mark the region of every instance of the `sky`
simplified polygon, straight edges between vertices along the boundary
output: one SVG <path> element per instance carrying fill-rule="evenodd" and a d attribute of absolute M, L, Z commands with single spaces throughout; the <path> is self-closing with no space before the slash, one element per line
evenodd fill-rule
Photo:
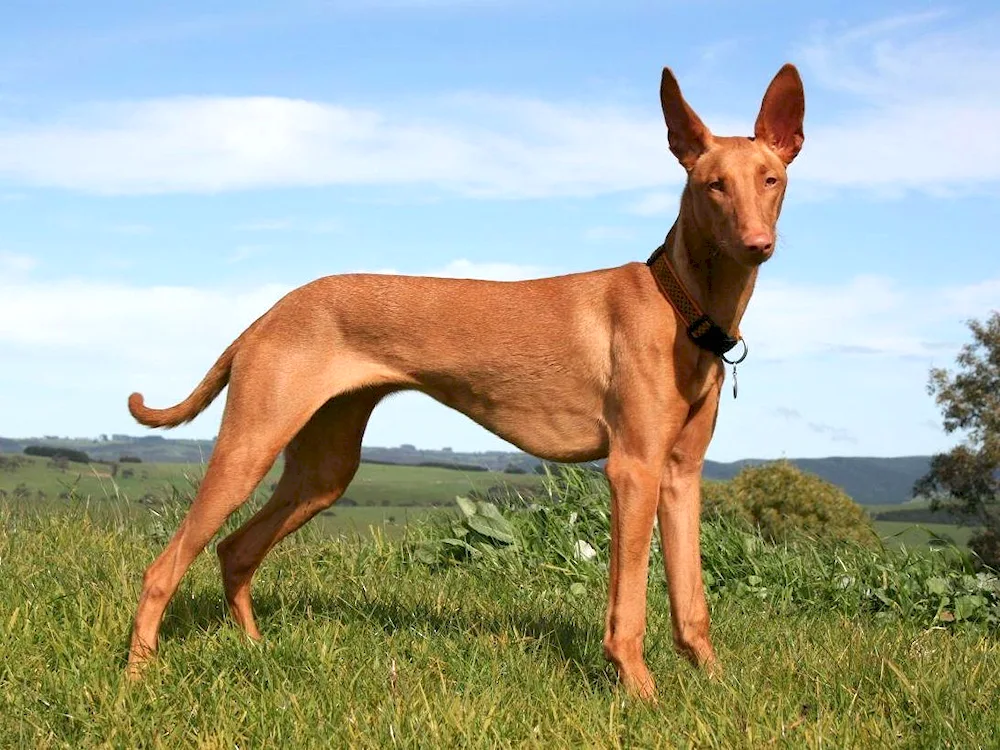
<path fill-rule="evenodd" d="M 717 135 L 749 135 L 766 85 L 786 60 L 798 65 L 806 90 L 805 146 L 791 167 L 775 256 L 765 265 L 742 327 L 750 355 L 739 369 L 739 399 L 726 387 L 709 459 L 928 454 L 954 445 L 926 388 L 930 367 L 950 366 L 969 334 L 966 322 L 1000 308 L 1000 254 L 995 237 L 1000 197 L 1000 14 L 994 3 L 808 2 L 525 0 L 205 0 L 155 4 L 99 0 L 86 3 L 6 0 L 0 19 L 0 436 L 152 434 L 129 417 L 125 398 L 138 389 L 154 407 L 184 399 L 229 342 L 287 291 L 322 275 L 364 271 L 514 280 L 615 266 L 648 258 L 675 219 L 684 173 L 669 153 L 657 95 L 661 68 L 671 66 L 689 103 Z M 510 448 L 471 421 L 417 393 L 394 396 L 375 411 L 364 443 L 473 450 Z M 177 437 L 213 437 L 221 415 L 222 397 L 193 423 L 164 434 Z"/>

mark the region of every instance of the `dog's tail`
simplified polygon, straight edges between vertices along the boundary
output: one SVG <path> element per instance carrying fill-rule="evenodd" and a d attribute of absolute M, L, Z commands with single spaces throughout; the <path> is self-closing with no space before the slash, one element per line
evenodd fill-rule
<path fill-rule="evenodd" d="M 174 427 L 192 420 L 207 407 L 218 395 L 229 381 L 232 363 L 240 343 L 241 336 L 225 350 L 192 393 L 182 403 L 163 409 L 153 409 L 145 406 L 142 394 L 137 392 L 130 394 L 128 401 L 128 407 L 131 414 L 139 423 L 149 427 Z"/>

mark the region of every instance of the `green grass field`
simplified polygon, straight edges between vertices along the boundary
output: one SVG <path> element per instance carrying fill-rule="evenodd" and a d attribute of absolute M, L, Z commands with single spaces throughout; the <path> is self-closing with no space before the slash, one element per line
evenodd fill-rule
<path fill-rule="evenodd" d="M 119 497 L 135 502 L 148 495 L 159 499 L 171 497 L 175 490 L 180 494 L 188 493 L 204 472 L 203 464 L 121 464 L 114 478 L 105 464 L 68 464 L 65 469 L 55 468 L 48 459 L 23 457 L 24 463 L 17 468 L 0 471 L 0 489 L 12 494 L 20 484 L 27 488 L 30 499 L 37 499 L 40 491 L 46 500 L 59 499 L 61 494 L 70 493 L 95 500 Z M 450 504 L 456 495 L 466 494 L 473 489 L 484 491 L 499 484 L 524 487 L 538 487 L 541 480 L 538 475 L 466 471 L 455 469 L 374 464 L 362 464 L 344 497 L 364 506 L 425 507 Z M 261 483 L 260 491 L 267 491 L 279 478 L 282 466 L 280 460 Z"/>
<path fill-rule="evenodd" d="M 185 747 L 651 747 L 994 747 L 1000 718 L 1000 644 L 996 630 L 973 624 L 949 629 L 806 604 L 780 606 L 752 597 L 713 599 L 714 639 L 726 669 L 721 679 L 710 680 L 673 655 L 667 599 L 654 565 L 646 654 L 661 690 L 657 706 L 638 704 L 620 692 L 600 650 L 607 583 L 599 567 L 590 576 L 535 562 L 419 564 L 407 552 L 407 540 L 392 542 L 381 536 L 337 541 L 309 532 L 278 548 L 261 569 L 253 595 L 265 642 L 256 645 L 241 637 L 224 612 L 216 561 L 210 553 L 198 559 L 167 612 L 159 656 L 139 685 L 123 680 L 125 649 L 142 573 L 162 544 L 162 529 L 136 520 L 93 520 L 77 506 L 54 514 L 0 512 L 0 748 Z"/>
<path fill-rule="evenodd" d="M 70 463 L 65 469 L 55 468 L 47 458 L 21 457 L 23 461 L 19 467 L 0 471 L 0 490 L 7 493 L 7 503 L 54 512 L 84 500 L 95 515 L 126 516 L 133 520 L 146 516 L 162 502 L 171 498 L 188 496 L 204 472 L 203 464 L 121 464 L 117 476 L 111 477 L 105 464 L 84 465 Z M 486 491 L 498 485 L 534 488 L 540 486 L 541 478 L 536 475 L 475 472 L 442 468 L 362 464 L 344 499 L 358 504 L 340 503 L 318 516 L 310 525 L 323 535 L 344 536 L 367 535 L 370 528 L 378 528 L 391 538 L 402 534 L 406 524 L 423 517 L 435 506 L 453 507 L 454 498 L 474 490 Z M 282 472 L 280 461 L 264 479 L 248 506 L 259 507 Z"/>
<path fill-rule="evenodd" d="M 454 496 L 467 494 L 472 489 L 484 491 L 500 484 L 535 489 L 541 482 L 537 475 L 472 472 L 432 467 L 395 466 L 376 464 L 363 464 L 345 496 L 358 504 L 359 508 L 340 503 L 313 523 L 325 533 L 362 533 L 369 527 L 382 527 L 392 536 L 398 536 L 406 522 L 422 517 L 431 506 L 451 506 Z M 47 459 L 24 457 L 26 461 L 18 470 L 0 471 L 0 490 L 11 494 L 19 485 L 27 488 L 27 500 L 40 503 L 38 492 L 43 492 L 43 502 L 58 501 L 61 494 L 70 493 L 97 502 L 113 498 L 135 501 L 148 496 L 160 499 L 187 494 L 204 472 L 203 464 L 121 464 L 117 476 L 112 479 L 105 464 L 69 464 L 66 470 L 54 469 Z M 973 531 L 967 528 L 943 524 L 916 524 L 876 520 L 875 528 L 889 545 L 926 546 L 932 537 L 928 531 L 951 539 L 960 546 L 965 546 Z M 258 492 L 265 495 L 281 473 L 280 461 L 263 481 Z M 865 506 L 870 514 L 902 507 L 897 505 Z M 911 503 L 905 507 L 924 507 Z"/>
<path fill-rule="evenodd" d="M 915 524 L 907 522 L 889 521 L 874 521 L 873 525 L 886 544 L 890 545 L 925 546 L 936 537 L 944 538 L 961 547 L 966 547 L 975 530 L 969 527 L 946 524 L 933 523 Z"/>

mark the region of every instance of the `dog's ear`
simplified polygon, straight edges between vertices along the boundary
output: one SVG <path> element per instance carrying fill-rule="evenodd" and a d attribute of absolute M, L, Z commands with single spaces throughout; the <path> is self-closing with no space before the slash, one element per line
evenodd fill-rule
<path fill-rule="evenodd" d="M 790 164 L 799 152 L 804 142 L 803 125 L 805 105 L 803 85 L 797 69 L 792 64 L 785 64 L 776 75 L 766 91 L 754 129 L 755 137 L 774 150 L 786 165 Z"/>
<path fill-rule="evenodd" d="M 698 157 L 706 151 L 711 142 L 712 134 L 683 98 L 677 80 L 669 68 L 665 67 L 662 73 L 660 92 L 661 105 L 665 122 L 668 130 L 668 139 L 670 150 L 686 170 L 690 171 Z"/>

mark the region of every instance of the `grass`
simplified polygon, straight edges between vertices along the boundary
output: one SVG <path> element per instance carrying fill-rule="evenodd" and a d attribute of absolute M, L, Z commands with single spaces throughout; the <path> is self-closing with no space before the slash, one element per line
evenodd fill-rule
<path fill-rule="evenodd" d="M 1000 718 L 1000 645 L 996 625 L 970 621 L 930 626 L 910 609 L 888 606 L 876 612 L 846 597 L 828 601 L 825 569 L 852 573 L 863 604 L 863 560 L 901 601 L 903 562 L 940 577 L 947 562 L 939 556 L 925 560 L 894 551 L 836 555 L 820 548 L 764 548 L 724 527 L 706 526 L 707 567 L 714 571 L 711 602 L 716 646 L 727 671 L 714 681 L 679 660 L 671 650 L 668 606 L 657 563 L 652 579 L 646 655 L 660 686 L 659 706 L 639 704 L 621 693 L 600 651 L 606 593 L 604 499 L 582 479 L 579 486 L 554 490 L 547 510 L 509 513 L 519 544 L 492 547 L 468 533 L 463 537 L 478 553 L 420 561 L 419 551 L 456 530 L 448 519 L 416 527 L 405 539 L 389 540 L 381 534 L 335 540 L 308 531 L 278 548 L 266 561 L 255 586 L 256 611 L 266 641 L 257 645 L 241 637 L 224 612 L 217 566 L 210 553 L 198 559 L 167 612 L 159 656 L 141 683 L 130 686 L 122 677 L 127 638 L 143 569 L 158 551 L 177 514 L 152 523 L 132 515 L 95 517 L 79 505 L 48 514 L 0 509 L 0 747 L 735 747 L 979 747 L 993 745 Z M 565 548 L 582 536 L 600 551 L 597 561 L 577 561 Z M 794 594 L 761 598 L 758 589 L 790 590 L 801 581 Z"/>

